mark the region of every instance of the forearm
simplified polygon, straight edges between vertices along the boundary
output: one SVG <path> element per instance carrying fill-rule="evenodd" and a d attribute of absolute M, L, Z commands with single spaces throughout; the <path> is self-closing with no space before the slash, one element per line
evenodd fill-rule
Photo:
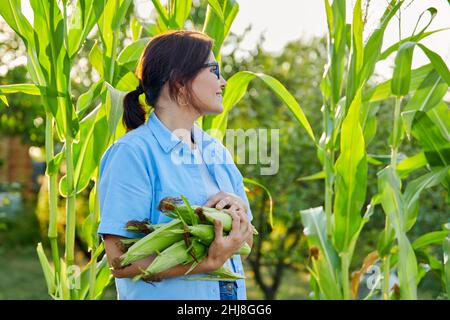
<path fill-rule="evenodd" d="M 154 275 L 155 279 L 163 279 L 177 277 L 185 275 L 192 267 L 193 262 L 185 265 L 178 265 L 176 266 Z M 207 273 L 215 270 L 215 268 L 210 264 L 208 259 L 205 259 L 199 263 L 196 267 L 189 272 L 189 274 L 196 274 Z"/>
<path fill-rule="evenodd" d="M 122 269 L 117 270 L 113 270 L 113 275 L 117 278 L 132 278 L 143 273 L 153 260 L 155 256 L 153 256 L 148 259 L 144 259 L 131 264 L 131 265 Z M 188 270 L 192 268 L 192 263 L 185 265 L 178 265 L 164 271 L 150 276 L 151 279 L 159 280 L 167 278 L 171 278 L 185 275 Z M 208 259 L 205 259 L 197 265 L 189 274 L 193 274 L 206 273 L 215 270 L 211 264 Z"/>

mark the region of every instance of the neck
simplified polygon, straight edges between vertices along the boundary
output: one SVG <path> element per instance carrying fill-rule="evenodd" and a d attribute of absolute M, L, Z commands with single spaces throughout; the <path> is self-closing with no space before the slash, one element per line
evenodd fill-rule
<path fill-rule="evenodd" d="M 193 147 L 193 143 L 191 137 L 191 131 L 195 122 L 199 116 L 199 115 L 193 112 L 187 108 L 181 108 L 177 106 L 169 108 L 167 107 L 162 108 L 160 107 L 155 109 L 154 111 L 159 120 L 171 131 L 175 133 L 177 137 L 188 145 Z"/>

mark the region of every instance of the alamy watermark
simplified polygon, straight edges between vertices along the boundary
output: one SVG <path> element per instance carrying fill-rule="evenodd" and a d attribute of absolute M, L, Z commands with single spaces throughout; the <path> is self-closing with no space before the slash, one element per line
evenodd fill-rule
<path fill-rule="evenodd" d="M 279 129 L 273 129 L 260 128 L 256 129 L 227 129 L 224 136 L 219 130 L 207 130 L 205 136 L 201 130 L 197 130 L 193 133 L 195 142 L 197 147 L 195 151 L 202 151 L 199 153 L 195 152 L 185 143 L 181 141 L 183 137 L 190 137 L 192 133 L 184 129 L 174 130 L 172 137 L 177 143 L 171 152 L 171 159 L 174 164 L 201 164 L 202 160 L 206 165 L 215 164 L 237 164 L 260 165 L 260 175 L 274 175 L 278 172 L 280 159 L 279 152 Z M 223 145 L 218 141 L 224 141 Z"/>

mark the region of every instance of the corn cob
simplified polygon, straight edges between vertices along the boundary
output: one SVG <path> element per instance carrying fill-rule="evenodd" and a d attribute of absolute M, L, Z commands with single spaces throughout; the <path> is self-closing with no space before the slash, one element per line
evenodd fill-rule
<path fill-rule="evenodd" d="M 215 209 L 216 208 L 203 207 L 199 207 L 195 209 L 196 214 L 199 216 L 200 220 L 202 223 L 207 222 L 214 224 L 215 219 L 216 220 L 220 220 L 222 222 L 223 230 L 227 232 L 231 231 L 232 225 L 232 217 L 227 213 L 221 210 Z M 252 225 L 254 235 L 258 235 L 256 228 Z"/>
<path fill-rule="evenodd" d="M 119 258 L 119 264 L 117 261 L 113 264 L 115 268 L 124 267 L 135 261 L 140 260 L 153 254 L 162 251 L 178 241 L 183 240 L 183 234 L 172 233 L 168 231 L 184 228 L 180 220 L 175 219 L 160 227 L 151 233 L 141 239 L 131 246 L 126 253 Z"/>
<path fill-rule="evenodd" d="M 191 235 L 197 238 L 203 244 L 209 246 L 213 241 L 215 237 L 215 233 L 214 226 L 210 225 L 200 224 L 193 226 L 187 226 L 187 229 Z M 246 243 L 244 243 L 244 244 L 237 253 L 238 254 L 242 255 L 246 255 L 250 254 L 251 250 L 251 247 Z M 176 230 L 172 231 L 180 233 L 180 231 Z"/>
<path fill-rule="evenodd" d="M 160 253 L 152 262 L 144 272 L 143 276 L 156 274 L 171 268 L 180 264 L 186 264 L 194 261 L 194 257 L 200 262 L 206 255 L 207 250 L 205 246 L 201 244 L 194 238 L 191 246 L 191 250 L 187 247 L 185 241 L 183 240 L 175 243 Z"/>
<path fill-rule="evenodd" d="M 232 227 L 232 218 L 227 212 L 213 208 L 192 205 L 191 207 L 183 196 L 183 199 L 170 197 L 168 197 L 161 200 L 159 207 L 160 211 L 167 212 L 169 211 L 175 214 L 181 220 L 186 224 L 191 226 L 200 223 L 205 223 L 214 224 L 214 220 L 220 220 L 223 226 L 223 230 L 229 232 Z M 254 235 L 258 235 L 256 228 L 252 225 Z M 192 215 L 192 211 L 196 212 Z"/>

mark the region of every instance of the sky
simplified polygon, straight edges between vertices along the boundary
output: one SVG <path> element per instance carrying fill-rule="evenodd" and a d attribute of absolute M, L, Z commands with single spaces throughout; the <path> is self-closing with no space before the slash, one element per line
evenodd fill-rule
<path fill-rule="evenodd" d="M 260 33 L 265 33 L 266 40 L 262 48 L 274 52 L 279 52 L 287 42 L 302 38 L 307 39 L 311 37 L 324 35 L 327 31 L 326 14 L 325 16 L 324 0 L 238 0 L 240 8 L 239 12 L 231 28 L 232 32 L 239 34 L 250 24 L 252 24 L 252 30 L 243 42 L 243 48 L 250 50 L 254 47 Z M 447 0 L 415 0 L 407 9 L 402 12 L 401 20 L 402 24 L 402 38 L 411 34 L 414 29 L 417 19 L 422 12 L 430 7 L 438 8 L 438 13 L 427 30 L 433 30 L 443 28 L 450 28 L 450 6 Z M 450 30 L 445 30 L 422 40 L 425 45 L 442 56 L 445 62 L 450 66 Z M 376 25 L 387 4 L 387 0 L 370 0 L 367 30 L 363 36 L 367 37 Z M 385 34 L 384 43 L 384 49 L 399 40 L 398 27 L 398 20 L 394 17 L 391 21 Z M 420 50 L 415 50 L 413 64 L 414 68 L 430 62 Z M 380 71 L 389 72 L 393 59 L 392 55 L 386 62 L 380 63 L 377 67 Z M 351 22 L 354 0 L 347 0 L 347 22 Z M 423 16 L 418 28 L 425 25 L 429 19 L 428 13 Z M 409 5 L 410 0 L 404 2 Z"/>

